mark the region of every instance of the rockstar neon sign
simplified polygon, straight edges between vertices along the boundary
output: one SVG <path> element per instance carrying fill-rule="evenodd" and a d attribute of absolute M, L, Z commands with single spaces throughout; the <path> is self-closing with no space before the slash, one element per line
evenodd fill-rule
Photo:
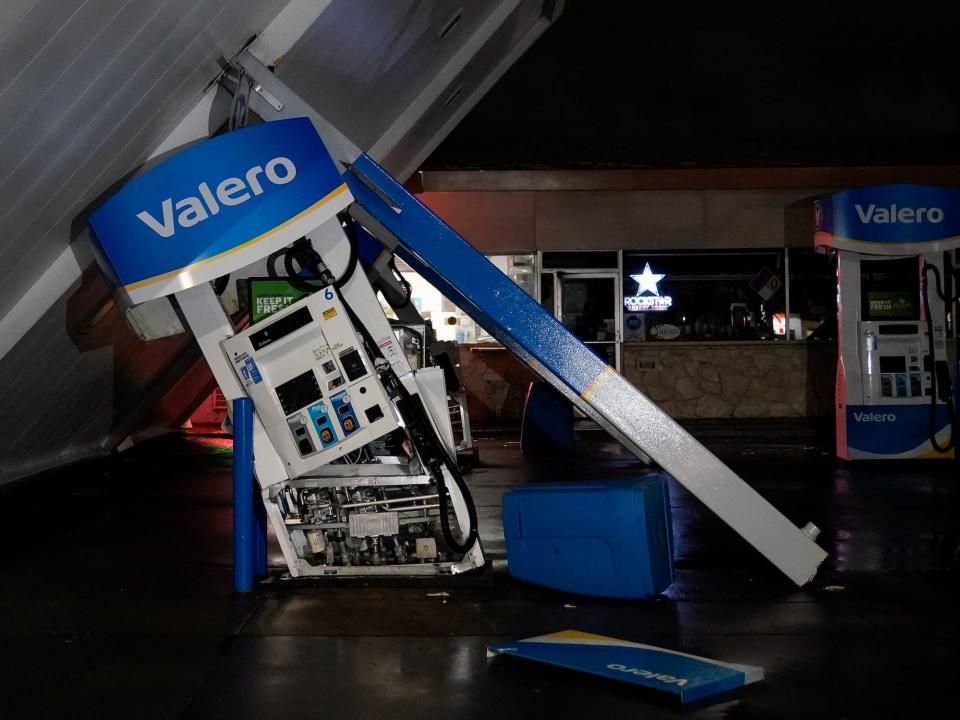
<path fill-rule="evenodd" d="M 672 296 L 661 296 L 657 285 L 666 275 L 652 272 L 651 265 L 647 262 L 642 273 L 629 276 L 639 285 L 634 296 L 628 296 L 624 298 L 624 308 L 630 312 L 656 312 L 668 310 L 672 305 Z"/>

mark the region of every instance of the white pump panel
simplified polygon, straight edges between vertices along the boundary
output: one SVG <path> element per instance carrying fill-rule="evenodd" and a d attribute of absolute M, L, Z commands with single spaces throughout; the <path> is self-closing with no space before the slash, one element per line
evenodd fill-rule
<path fill-rule="evenodd" d="M 315 292 L 256 325 L 223 341 L 222 346 L 274 445 L 292 477 L 303 475 L 371 442 L 399 426 L 390 402 L 336 292 L 328 287 Z"/>

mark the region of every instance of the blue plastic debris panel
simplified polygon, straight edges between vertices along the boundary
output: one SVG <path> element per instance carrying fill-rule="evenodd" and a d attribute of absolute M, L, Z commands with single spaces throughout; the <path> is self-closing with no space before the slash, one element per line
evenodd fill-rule
<path fill-rule="evenodd" d="M 509 571 L 512 577 L 551 588 L 584 595 L 628 599 L 646 598 L 664 591 L 673 581 L 672 533 L 666 473 L 650 473 L 631 478 L 521 486 L 503 496 L 503 520 Z"/>
<path fill-rule="evenodd" d="M 561 393 L 546 382 L 536 381 L 529 384 L 523 411 L 521 431 L 521 450 L 527 456 L 569 456 L 575 453 L 573 406 Z"/>
<path fill-rule="evenodd" d="M 564 631 L 488 647 L 487 656 L 509 655 L 580 671 L 677 695 L 682 703 L 698 701 L 762 680 L 764 668 L 723 662 L 638 643 L 572 630 Z"/>

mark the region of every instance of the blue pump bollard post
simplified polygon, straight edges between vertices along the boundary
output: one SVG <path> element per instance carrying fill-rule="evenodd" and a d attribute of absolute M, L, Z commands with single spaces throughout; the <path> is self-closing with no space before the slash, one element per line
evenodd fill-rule
<path fill-rule="evenodd" d="M 254 509 L 253 449 L 253 404 L 248 397 L 233 399 L 233 431 L 234 441 L 233 474 L 233 493 L 234 589 L 239 592 L 249 592 L 253 590 L 255 571 L 256 531 L 256 519 Z"/>

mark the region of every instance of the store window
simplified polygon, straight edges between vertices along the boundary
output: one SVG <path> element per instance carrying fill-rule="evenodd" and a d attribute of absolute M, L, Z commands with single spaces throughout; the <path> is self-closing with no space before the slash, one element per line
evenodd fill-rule
<path fill-rule="evenodd" d="M 616 369 L 620 369 L 620 310 L 622 299 L 618 252 L 573 251 L 569 252 L 543 252 L 540 261 L 540 304 L 547 312 L 558 320 L 604 361 Z"/>
<path fill-rule="evenodd" d="M 677 253 L 623 253 L 623 340 L 628 341 L 662 342 L 671 341 L 743 341 L 774 340 L 786 336 L 785 256 L 784 252 L 756 251 L 714 251 Z"/>
<path fill-rule="evenodd" d="M 493 338 L 468 315 L 443 295 L 409 266 L 398 258 L 396 262 L 397 270 L 411 287 L 411 301 L 425 320 L 431 322 L 438 340 L 465 343 L 496 342 Z M 535 298 L 536 289 L 535 254 L 521 255 L 502 255 L 488 256 L 488 260 L 530 295 Z M 381 304 L 389 317 L 396 317 L 385 301 L 381 297 Z"/>
<path fill-rule="evenodd" d="M 833 256 L 819 253 L 811 249 L 789 249 L 789 284 L 792 339 L 835 341 L 837 322 L 837 291 L 836 262 Z"/>

